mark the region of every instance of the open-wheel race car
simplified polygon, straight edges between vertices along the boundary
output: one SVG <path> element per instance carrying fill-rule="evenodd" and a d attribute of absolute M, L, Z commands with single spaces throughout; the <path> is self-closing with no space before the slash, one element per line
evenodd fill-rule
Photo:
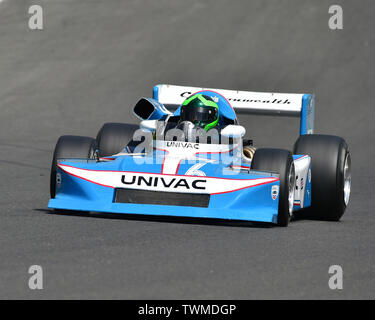
<path fill-rule="evenodd" d="M 351 186 L 351 160 L 348 147 L 344 139 L 336 136 L 314 134 L 314 94 L 259 93 L 255 92 L 199 88 L 167 85 L 158 85 L 153 88 L 153 98 L 141 98 L 134 108 L 134 114 L 141 120 L 139 125 L 123 123 L 105 123 L 95 138 L 76 136 L 61 136 L 58 140 L 54 151 L 51 171 L 49 208 L 64 210 L 211 218 L 266 222 L 287 226 L 292 215 L 307 211 L 315 219 L 338 221 L 348 205 Z M 251 140 L 244 138 L 246 130 L 239 123 L 236 113 L 280 115 L 300 117 L 300 133 L 292 152 L 288 150 L 255 147 Z"/>

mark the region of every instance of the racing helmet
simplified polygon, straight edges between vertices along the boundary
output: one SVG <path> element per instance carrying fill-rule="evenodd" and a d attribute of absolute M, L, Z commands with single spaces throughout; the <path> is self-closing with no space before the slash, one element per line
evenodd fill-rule
<path fill-rule="evenodd" d="M 202 94 L 195 94 L 190 97 L 186 99 L 183 103 L 181 107 L 180 118 L 179 123 L 186 121 L 188 121 L 199 127 L 204 129 L 206 131 L 214 127 L 218 124 L 219 116 L 219 109 L 218 104 L 214 102 L 212 98 L 206 95 Z"/>

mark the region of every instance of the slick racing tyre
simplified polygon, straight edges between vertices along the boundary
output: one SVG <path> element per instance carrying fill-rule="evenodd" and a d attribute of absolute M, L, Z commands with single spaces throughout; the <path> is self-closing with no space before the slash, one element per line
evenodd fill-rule
<path fill-rule="evenodd" d="M 135 146 L 139 143 L 133 141 L 133 137 L 134 133 L 139 127 L 138 125 L 122 123 L 105 123 L 99 131 L 96 139 L 98 147 L 99 153 L 99 157 L 105 157 L 110 156 L 116 154 L 120 152 L 127 146 Z"/>
<path fill-rule="evenodd" d="M 278 213 L 278 219 L 277 224 L 280 226 L 287 226 L 291 217 L 293 209 L 295 184 L 295 169 L 292 155 L 290 151 L 281 149 L 274 149 L 263 148 L 259 149 L 256 149 L 251 165 L 251 169 L 261 171 L 279 173 L 280 185 Z"/>
<path fill-rule="evenodd" d="M 311 189 L 312 203 L 311 208 L 306 209 L 307 217 L 329 221 L 338 221 L 344 213 L 349 201 L 351 186 L 351 159 L 349 150 L 345 140 L 340 137 L 327 135 L 304 135 L 299 137 L 294 146 L 294 153 L 299 155 L 306 154 L 311 157 Z"/>
<path fill-rule="evenodd" d="M 50 184 L 50 192 L 51 198 L 54 198 L 56 194 L 56 183 L 57 161 L 58 159 L 67 158 L 90 159 L 94 159 L 96 148 L 96 139 L 88 137 L 78 136 L 65 135 L 60 137 L 57 142 L 55 148 L 51 167 Z"/>

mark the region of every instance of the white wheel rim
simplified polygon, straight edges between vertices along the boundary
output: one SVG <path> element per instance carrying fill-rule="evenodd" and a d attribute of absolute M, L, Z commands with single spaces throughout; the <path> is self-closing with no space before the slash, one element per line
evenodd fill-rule
<path fill-rule="evenodd" d="M 351 160 L 350 155 L 351 154 L 347 153 L 344 164 L 344 174 L 343 176 L 344 182 L 343 186 L 344 190 L 344 202 L 346 206 L 348 205 L 350 196 L 351 188 Z"/>
<path fill-rule="evenodd" d="M 294 199 L 295 183 L 296 183 L 295 179 L 295 175 L 294 164 L 292 164 L 289 171 L 288 178 L 288 196 L 289 210 L 289 214 L 291 217 L 293 210 L 294 203 Z"/>

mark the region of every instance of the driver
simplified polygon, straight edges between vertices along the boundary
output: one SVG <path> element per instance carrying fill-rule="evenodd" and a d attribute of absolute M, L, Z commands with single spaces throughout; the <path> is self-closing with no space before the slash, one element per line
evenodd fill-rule
<path fill-rule="evenodd" d="M 207 131 L 217 126 L 219 119 L 219 109 L 218 104 L 213 101 L 211 97 L 203 94 L 194 94 L 183 102 L 181 108 L 179 124 L 186 121 L 190 122 L 196 126 L 201 128 Z"/>
<path fill-rule="evenodd" d="M 203 94 L 195 94 L 185 100 L 181 106 L 180 114 L 180 118 L 176 127 L 182 131 L 183 135 L 177 139 L 191 142 L 212 143 L 215 141 L 219 141 L 219 137 L 218 130 L 210 130 L 215 128 L 218 129 L 219 117 L 219 108 L 218 104 L 214 102 L 212 98 Z"/>

